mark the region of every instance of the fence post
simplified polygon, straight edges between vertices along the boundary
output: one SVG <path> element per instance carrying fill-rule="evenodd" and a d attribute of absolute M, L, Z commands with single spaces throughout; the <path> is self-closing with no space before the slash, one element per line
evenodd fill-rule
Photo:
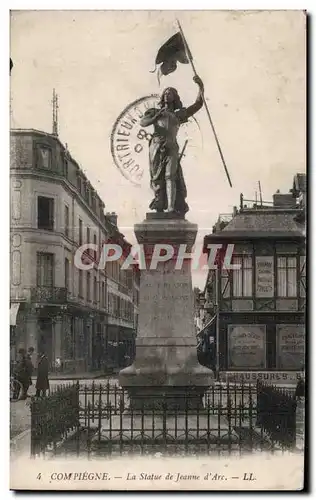
<path fill-rule="evenodd" d="M 296 402 L 297 402 L 295 419 L 296 419 L 295 423 L 296 431 L 296 447 L 299 451 L 303 451 L 304 449 L 305 431 L 305 397 L 298 397 Z"/>
<path fill-rule="evenodd" d="M 258 426 L 262 425 L 262 402 L 263 404 L 262 397 L 262 387 L 260 382 L 258 378 L 257 381 L 256 386 L 257 406 L 257 412 L 256 425 Z"/>

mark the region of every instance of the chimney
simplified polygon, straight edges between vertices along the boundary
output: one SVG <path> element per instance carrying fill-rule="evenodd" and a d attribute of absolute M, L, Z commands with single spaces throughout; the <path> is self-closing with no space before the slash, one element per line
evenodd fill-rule
<path fill-rule="evenodd" d="M 293 185 L 293 189 L 291 190 L 293 195 L 297 200 L 301 208 L 304 209 L 306 208 L 306 193 L 307 189 L 306 184 L 306 174 L 296 174 L 294 178 Z"/>
<path fill-rule="evenodd" d="M 117 227 L 117 223 L 118 215 L 114 212 L 106 212 L 105 216 L 108 221 L 113 225 L 116 227 Z"/>
<path fill-rule="evenodd" d="M 277 208 L 296 208 L 296 201 L 292 193 L 282 194 L 278 192 L 273 195 L 273 206 Z"/>

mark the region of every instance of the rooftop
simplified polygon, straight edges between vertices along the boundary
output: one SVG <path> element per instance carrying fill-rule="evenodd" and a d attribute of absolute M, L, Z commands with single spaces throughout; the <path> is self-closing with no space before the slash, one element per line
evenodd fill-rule
<path fill-rule="evenodd" d="M 298 198 L 302 195 L 302 190 L 306 191 L 306 174 L 297 174 L 294 178 L 294 188 L 287 193 L 283 194 L 278 191 L 273 195 L 273 201 L 270 202 L 254 200 L 245 200 L 242 193 L 240 197 L 240 208 L 234 207 L 234 214 L 220 214 L 216 223 L 213 227 L 213 233 L 204 238 L 214 241 L 216 239 L 229 239 L 233 237 L 238 239 L 249 238 L 258 238 L 269 237 L 273 238 L 296 237 L 300 238 L 305 236 L 305 207 Z M 245 204 L 245 202 L 250 203 L 250 206 Z"/>
<path fill-rule="evenodd" d="M 69 151 L 66 145 L 63 144 L 59 138 L 58 135 L 35 129 L 31 128 L 27 129 L 19 128 L 12 128 L 9 132 L 13 135 L 36 135 L 48 138 L 57 142 L 66 156 L 67 160 L 71 162 L 75 167 L 81 178 L 97 198 L 102 207 L 101 214 L 101 220 L 100 220 L 102 224 L 106 223 L 107 228 L 113 230 L 117 238 L 121 239 L 128 245 L 129 243 L 125 239 L 124 234 L 119 231 L 117 224 L 117 216 L 115 212 L 104 212 L 105 205 L 102 199 L 90 182 L 82 168 Z M 79 192 L 80 196 L 83 193 Z"/>

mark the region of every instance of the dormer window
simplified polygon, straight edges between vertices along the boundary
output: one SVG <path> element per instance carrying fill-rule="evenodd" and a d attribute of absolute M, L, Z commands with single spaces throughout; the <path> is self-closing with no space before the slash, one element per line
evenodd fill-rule
<path fill-rule="evenodd" d="M 51 149 L 45 146 L 39 146 L 39 168 L 42 168 L 50 170 L 52 167 L 52 153 Z"/>
<path fill-rule="evenodd" d="M 92 194 L 92 208 L 95 213 L 97 209 L 96 206 L 96 198 L 94 194 Z"/>
<path fill-rule="evenodd" d="M 81 194 L 82 188 L 82 180 L 80 174 L 78 174 L 77 177 L 77 188 L 80 194 Z"/>

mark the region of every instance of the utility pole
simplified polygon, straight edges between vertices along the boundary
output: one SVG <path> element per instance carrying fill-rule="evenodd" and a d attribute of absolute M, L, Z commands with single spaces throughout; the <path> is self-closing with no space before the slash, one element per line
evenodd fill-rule
<path fill-rule="evenodd" d="M 260 201 L 261 207 L 263 203 L 262 198 L 262 193 L 260 179 L 258 182 L 259 188 Z"/>
<path fill-rule="evenodd" d="M 54 135 L 58 137 L 58 111 L 59 107 L 58 102 L 58 96 L 55 90 L 56 89 L 53 89 L 52 108 L 53 114 L 52 133 Z"/>

